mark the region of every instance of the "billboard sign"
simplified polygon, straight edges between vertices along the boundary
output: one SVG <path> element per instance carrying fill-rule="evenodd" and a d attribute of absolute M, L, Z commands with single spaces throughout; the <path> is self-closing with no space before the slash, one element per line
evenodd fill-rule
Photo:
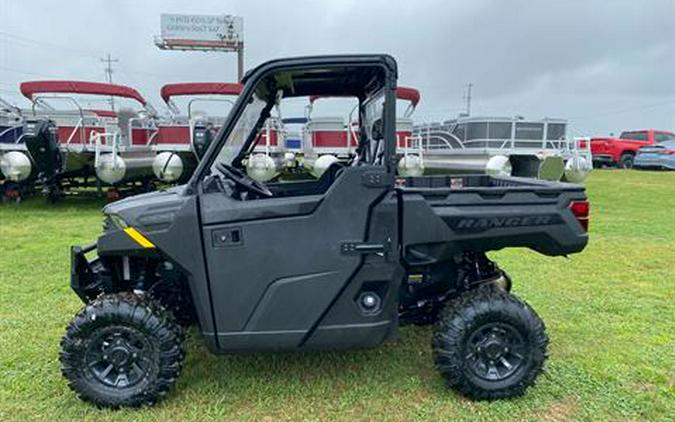
<path fill-rule="evenodd" d="M 233 47 L 243 43 L 243 21 L 242 17 L 227 15 L 193 15 L 171 14 L 161 14 L 161 37 L 165 42 L 178 41 L 193 41 L 198 44 L 203 43 L 217 43 Z"/>

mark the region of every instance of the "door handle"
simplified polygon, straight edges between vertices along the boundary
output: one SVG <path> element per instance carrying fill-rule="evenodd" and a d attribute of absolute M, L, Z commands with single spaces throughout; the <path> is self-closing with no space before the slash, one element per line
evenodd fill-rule
<path fill-rule="evenodd" d="M 344 254 L 369 254 L 384 253 L 388 251 L 388 245 L 384 244 L 377 243 L 357 242 L 346 242 L 341 244 L 341 252 Z"/>

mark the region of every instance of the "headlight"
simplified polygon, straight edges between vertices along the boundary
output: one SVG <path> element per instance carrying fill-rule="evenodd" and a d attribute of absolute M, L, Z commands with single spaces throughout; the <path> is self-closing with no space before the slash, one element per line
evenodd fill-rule
<path fill-rule="evenodd" d="M 113 224 L 118 228 L 122 230 L 128 228 L 128 225 L 120 216 L 112 214 L 108 216 L 108 217 Z"/>

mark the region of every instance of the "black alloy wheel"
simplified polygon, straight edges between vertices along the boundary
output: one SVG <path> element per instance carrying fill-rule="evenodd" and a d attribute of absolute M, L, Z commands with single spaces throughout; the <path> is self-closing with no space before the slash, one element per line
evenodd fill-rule
<path fill-rule="evenodd" d="M 168 311 L 145 295 L 141 296 L 131 293 L 106 294 L 91 302 L 74 317 L 62 339 L 60 357 L 62 373 L 68 381 L 70 388 L 76 392 L 80 398 L 100 406 L 113 407 L 151 405 L 165 397 L 179 376 L 184 358 L 182 329 Z"/>
<path fill-rule="evenodd" d="M 542 321 L 529 305 L 497 286 L 488 284 L 468 292 L 449 302 L 435 327 L 432 342 L 432 348 L 435 365 L 448 385 L 467 397 L 478 400 L 486 400 L 508 398 L 522 395 L 528 387 L 532 386 L 543 368 L 547 355 L 548 338 Z"/>

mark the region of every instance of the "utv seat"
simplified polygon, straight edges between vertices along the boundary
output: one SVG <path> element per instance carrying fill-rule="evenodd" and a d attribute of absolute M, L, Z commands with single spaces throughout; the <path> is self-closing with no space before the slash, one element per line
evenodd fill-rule
<path fill-rule="evenodd" d="M 274 197 L 308 196 L 311 195 L 321 195 L 325 193 L 340 175 L 342 170 L 346 166 L 342 163 L 336 162 L 329 166 L 327 170 L 322 174 L 318 180 L 314 181 L 306 181 L 290 183 L 283 183 L 271 184 L 267 187 L 273 192 Z"/>

